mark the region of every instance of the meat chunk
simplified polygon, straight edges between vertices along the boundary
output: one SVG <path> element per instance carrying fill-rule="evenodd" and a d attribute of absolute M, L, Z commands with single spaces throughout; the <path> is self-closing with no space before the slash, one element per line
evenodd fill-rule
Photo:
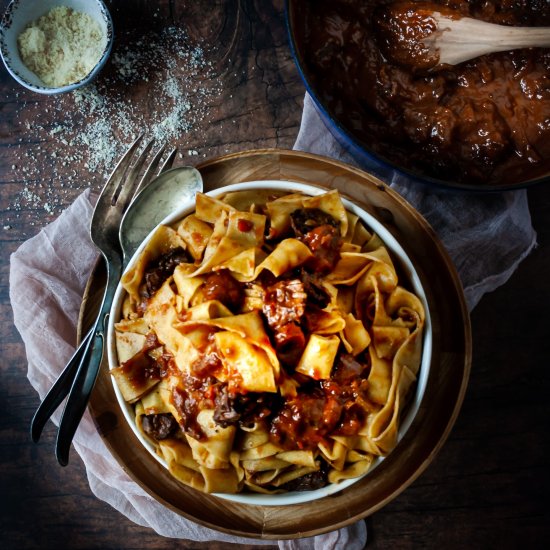
<path fill-rule="evenodd" d="M 325 225 L 330 225 L 339 230 L 339 222 L 325 212 L 317 208 L 303 208 L 296 210 L 290 214 L 292 228 L 294 231 L 297 238 L 303 238 L 309 232 L 317 227 Z"/>
<path fill-rule="evenodd" d="M 156 440 L 162 440 L 167 438 L 174 434 L 178 430 L 179 426 L 172 414 L 168 413 L 164 413 L 160 414 L 156 414 L 142 415 L 141 418 L 142 428 L 147 435 Z"/>
<path fill-rule="evenodd" d="M 284 484 L 281 488 L 287 491 L 313 491 L 326 486 L 328 482 L 328 476 L 326 470 L 321 470 L 304 475 Z"/>
<path fill-rule="evenodd" d="M 271 285 L 266 289 L 264 302 L 262 310 L 270 327 L 276 330 L 286 324 L 298 321 L 304 314 L 307 297 L 303 283 L 298 279 L 293 279 L 289 280 L 281 280 Z"/>
<path fill-rule="evenodd" d="M 337 425 L 343 410 L 343 406 L 338 396 L 324 391 L 316 386 L 311 392 L 307 393 L 303 391 L 295 397 L 287 399 L 282 407 L 277 413 L 271 422 L 270 437 L 278 444 L 287 449 L 296 449 L 313 450 Z"/>
<path fill-rule="evenodd" d="M 339 230 L 332 225 L 326 224 L 317 227 L 308 232 L 303 238 L 303 242 L 309 247 L 313 255 L 306 263 L 306 267 L 315 272 L 325 274 L 333 270 L 340 257 L 340 249 L 342 245 L 342 241 Z"/>
<path fill-rule="evenodd" d="M 303 241 L 310 249 L 314 256 L 307 261 L 306 266 L 310 271 L 324 274 L 331 271 L 340 257 L 340 249 L 342 245 L 339 222 L 327 213 L 317 208 L 306 208 L 299 209 L 291 213 L 291 225 L 297 238 Z"/>
<path fill-rule="evenodd" d="M 330 302 L 330 297 L 326 290 L 323 288 L 320 276 L 316 273 L 309 273 L 306 269 L 301 269 L 300 278 L 304 285 L 304 290 L 308 297 L 308 302 L 320 309 L 324 309 Z"/>
<path fill-rule="evenodd" d="M 146 288 L 144 294 L 145 298 L 151 297 L 173 273 L 178 264 L 189 261 L 187 254 L 183 248 L 179 247 L 163 255 L 155 261 L 149 264 L 145 272 L 145 282 Z"/>
<path fill-rule="evenodd" d="M 235 399 L 229 395 L 229 394 L 225 385 L 216 396 L 214 413 L 213 417 L 215 422 L 224 428 L 237 423 L 239 420 L 241 415 L 235 408 Z"/>
<path fill-rule="evenodd" d="M 231 394 L 228 390 L 227 386 L 222 386 L 215 399 L 214 419 L 216 423 L 224 427 L 237 424 L 248 426 L 267 418 L 279 407 L 278 402 L 279 398 L 276 394 L 260 393 L 251 392 L 245 395 L 241 394 Z"/>
<path fill-rule="evenodd" d="M 367 367 L 367 365 L 357 360 L 356 358 L 349 354 L 342 354 L 336 364 L 331 377 L 339 384 L 348 384 L 352 381 L 360 377 L 360 376 Z"/>
<path fill-rule="evenodd" d="M 282 363 L 288 366 L 295 367 L 298 363 L 301 356 L 304 350 L 306 342 L 304 334 L 301 328 L 294 323 L 287 323 L 278 329 L 275 335 L 275 346 L 277 354 Z"/>
<path fill-rule="evenodd" d="M 218 300 L 234 312 L 238 310 L 242 304 L 244 299 L 244 290 L 242 285 L 230 274 L 228 270 L 223 269 L 212 273 L 207 277 L 202 288 L 203 297 L 207 300 Z"/>

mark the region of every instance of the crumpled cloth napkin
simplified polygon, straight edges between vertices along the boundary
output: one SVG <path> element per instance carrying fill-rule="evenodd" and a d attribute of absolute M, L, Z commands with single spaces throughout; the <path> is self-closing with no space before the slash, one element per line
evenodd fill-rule
<path fill-rule="evenodd" d="M 74 350 L 76 324 L 84 288 L 97 257 L 97 253 L 89 238 L 88 228 L 93 209 L 90 193 L 86 191 L 53 222 L 19 248 L 11 257 L 10 272 L 10 294 L 15 324 L 21 334 L 27 352 L 29 380 L 42 399 Z M 503 284 L 536 243 L 536 236 L 531 224 L 525 191 L 483 196 L 453 195 L 407 186 L 406 179 L 390 171 L 384 172 L 374 165 L 369 168 L 401 194 L 425 216 L 439 235 L 454 261 L 463 282 L 469 307 L 473 308 L 483 294 Z M 153 499 L 128 477 L 108 451 L 87 411 L 76 433 L 74 446 L 84 463 L 92 492 L 137 524 L 154 529 L 160 535 L 197 541 L 219 540 L 235 543 L 266 545 L 274 542 L 230 536 L 195 524 L 167 509 Z M 310 98 L 306 94 L 301 128 L 295 148 L 354 162 L 326 130 Z M 279 548 L 287 550 L 360 550 L 365 546 L 367 538 L 365 522 L 360 521 L 350 527 L 315 537 L 278 542 Z M 52 420 L 58 425 L 61 416 L 58 410 Z"/>
<path fill-rule="evenodd" d="M 11 257 L 10 270 L 10 296 L 16 325 L 26 347 L 29 380 L 42 399 L 61 372 L 65 364 L 74 351 L 76 328 L 83 292 L 98 255 L 89 237 L 89 227 L 95 198 L 87 190 L 52 223 L 44 228 L 39 234 L 21 245 Z M 108 450 L 96 429 L 88 410 L 76 433 L 73 443 L 85 466 L 90 487 L 93 493 L 137 524 L 152 528 L 160 535 L 197 541 L 215 540 L 246 544 L 275 545 L 276 541 L 266 541 L 232 536 L 200 526 L 167 509 L 151 497 L 125 473 Z M 363 521 L 351 527 L 323 535 L 299 540 L 279 541 L 279 547 L 284 550 L 363 549 L 366 539 L 366 527 Z M 55 424 L 59 424 L 62 407 L 52 417 Z"/>
<path fill-rule="evenodd" d="M 374 174 L 387 183 L 418 210 L 430 224 L 437 234 L 451 257 L 460 276 L 468 306 L 471 311 L 485 293 L 492 291 L 506 282 L 521 262 L 530 252 L 536 244 L 536 234 L 532 226 L 526 191 L 522 190 L 479 195 L 432 190 L 426 186 L 411 185 L 405 176 L 375 162 L 359 164 L 335 139 L 326 128 L 310 96 L 306 93 L 300 130 L 294 148 L 342 160 Z"/>

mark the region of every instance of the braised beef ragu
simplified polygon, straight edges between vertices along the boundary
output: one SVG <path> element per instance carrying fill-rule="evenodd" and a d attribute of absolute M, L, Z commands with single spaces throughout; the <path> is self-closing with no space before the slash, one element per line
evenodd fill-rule
<path fill-rule="evenodd" d="M 319 443 L 327 443 L 331 435 L 356 436 L 374 406 L 367 398 L 368 378 L 370 367 L 368 354 L 362 353 L 356 356 L 347 353 L 341 342 L 328 379 L 316 380 L 296 370 L 311 335 L 317 332 L 330 313 L 323 310 L 331 303 L 331 297 L 325 287 L 324 275 L 332 270 L 339 259 L 343 241 L 338 220 L 319 208 L 299 208 L 291 214 L 291 229 L 281 238 L 294 237 L 310 248 L 312 258 L 277 277 L 268 268 L 254 278 L 253 283 L 241 282 L 226 268 L 201 275 L 202 281 L 191 301 L 193 306 L 212 299 L 221 302 L 236 316 L 246 311 L 245 298 L 258 298 L 262 303 L 255 305 L 263 321 L 265 331 L 280 363 L 279 388 L 283 387 L 282 380 L 291 381 L 288 391 L 256 393 L 243 390 L 241 374 L 227 371 L 216 343 L 217 326 L 204 324 L 194 345 L 199 353 L 183 372 L 176 366 L 174 356 L 160 351 L 164 349 L 155 333 L 148 334 L 141 352 L 130 360 L 142 362 L 142 376 L 160 379 L 173 375 L 177 385 L 171 386 L 170 403 L 175 409 L 174 414 L 142 414 L 141 423 L 144 432 L 156 441 L 184 434 L 203 442 L 206 437 L 197 419 L 200 411 L 212 410 L 214 423 L 224 428 L 234 426 L 247 429 L 257 424 L 264 426 L 272 442 L 288 450 L 315 450 Z M 181 262 L 192 263 L 184 249 L 176 249 L 152 262 L 147 266 L 141 291 L 143 313 L 150 299 Z M 284 490 L 312 490 L 326 485 L 329 466 L 321 454 L 314 459 L 320 464 L 320 470 L 283 485 Z M 192 320 L 192 314 L 185 308 L 176 312 L 181 323 Z M 249 232 L 252 228 L 245 218 L 237 224 L 238 231 Z M 267 248 L 276 246 L 277 242 L 269 242 Z"/>
<path fill-rule="evenodd" d="M 336 375 L 327 380 L 311 383 L 309 391 L 302 391 L 294 397 L 287 400 L 271 421 L 271 436 L 275 442 L 286 448 L 313 449 L 330 434 L 351 436 L 357 434 L 365 419 L 370 406 L 367 397 L 368 384 L 366 379 L 369 371 L 367 362 L 362 363 L 351 356 L 342 354 L 335 368 Z"/>
<path fill-rule="evenodd" d="M 338 361 L 335 365 L 330 377 L 339 384 L 344 385 L 351 383 L 355 379 L 361 376 L 368 365 L 366 361 L 362 362 L 358 361 L 353 355 L 347 354 L 341 354 Z"/>
<path fill-rule="evenodd" d="M 161 368 L 162 364 L 157 361 L 145 350 L 142 350 L 121 364 L 121 369 L 128 373 L 130 384 L 136 387 L 140 387 L 150 380 L 161 380 Z"/>
<path fill-rule="evenodd" d="M 218 300 L 228 307 L 231 311 L 236 312 L 241 305 L 244 299 L 244 286 L 234 278 L 226 268 L 215 272 L 208 275 L 202 287 L 203 294 L 206 300 Z"/>
<path fill-rule="evenodd" d="M 327 485 L 328 481 L 328 472 L 326 467 L 322 467 L 319 471 L 313 472 L 288 482 L 282 485 L 281 488 L 286 491 L 311 491 L 319 489 Z M 321 463 L 326 466 L 326 461 Z"/>
<path fill-rule="evenodd" d="M 173 273 L 176 266 L 181 263 L 189 261 L 189 257 L 186 251 L 182 248 L 178 247 L 162 255 L 158 258 L 150 262 L 146 267 L 144 275 L 144 284 L 141 285 L 139 290 L 140 302 L 137 306 L 138 313 L 143 314 L 147 306 L 147 302 L 157 291 L 162 285 Z"/>
<path fill-rule="evenodd" d="M 381 28 L 374 11 L 393 4 L 394 0 L 316 0 L 304 2 L 291 2 L 294 35 L 304 72 L 319 100 L 331 116 L 361 145 L 381 158 L 420 175 L 472 185 L 498 185 L 547 175 L 550 168 L 550 50 L 542 48 L 520 49 L 488 55 L 434 72 L 415 72 L 389 60 L 380 34 Z M 440 9 L 451 8 L 464 16 L 502 25 L 521 26 L 550 26 L 550 6 L 546 0 L 434 0 L 429 3 Z"/>
<path fill-rule="evenodd" d="M 297 238 L 303 241 L 309 248 L 314 255 L 306 263 L 306 267 L 313 272 L 324 274 L 330 272 L 334 267 L 340 257 L 340 250 L 342 242 L 339 224 L 334 218 L 322 210 L 315 208 L 303 208 L 295 211 L 290 215 L 291 219 L 291 224 Z"/>
<path fill-rule="evenodd" d="M 308 298 L 308 303 L 316 306 L 321 309 L 325 308 L 330 302 L 330 297 L 327 292 L 323 288 L 320 279 L 320 273 L 311 273 L 304 269 L 301 269 L 299 277 L 304 286 L 304 290 Z"/>
<path fill-rule="evenodd" d="M 309 391 L 302 391 L 294 398 L 288 399 L 272 420 L 271 437 L 282 446 L 288 448 L 313 449 L 330 434 L 350 436 L 357 434 L 371 408 L 367 397 L 369 366 L 368 358 L 356 358 L 348 354 L 340 354 L 330 379 L 309 383 Z"/>
<path fill-rule="evenodd" d="M 405 2 L 400 1 L 387 5 L 380 5 L 375 10 L 373 16 L 376 23 L 377 43 L 386 58 L 406 68 L 408 67 L 415 71 L 426 71 L 436 66 L 439 61 L 439 55 L 435 48 L 431 48 L 424 43 L 424 39 L 433 34 L 437 29 L 437 23 L 431 15 L 434 10 L 443 13 L 448 12 L 451 17 L 454 12 L 451 10 L 447 10 L 440 5 L 427 3 L 415 4 L 409 1 Z"/>
<path fill-rule="evenodd" d="M 157 336 L 154 332 L 149 332 L 146 336 L 145 342 L 140 353 L 146 354 L 148 361 L 153 365 L 148 369 L 152 373 L 158 374 L 162 379 L 168 374 L 170 370 L 175 368 L 173 356 L 162 348 L 160 343 Z M 162 349 L 162 352 L 154 355 L 149 353 L 154 350 L 158 350 Z"/>
<path fill-rule="evenodd" d="M 145 272 L 145 281 L 147 297 L 151 297 L 173 273 L 176 266 L 181 263 L 190 261 L 188 254 L 183 248 L 179 247 L 163 255 L 148 265 Z"/>
<path fill-rule="evenodd" d="M 307 295 L 304 291 L 303 283 L 298 279 L 283 279 L 271 285 L 265 289 L 264 303 L 262 311 L 269 326 L 275 330 L 288 323 L 300 320 L 304 314 Z"/>
<path fill-rule="evenodd" d="M 329 214 L 318 208 L 299 208 L 290 214 L 291 226 L 297 238 L 303 238 L 312 230 L 320 226 L 329 225 L 339 229 L 339 223 Z"/>
<path fill-rule="evenodd" d="M 192 375 L 199 379 L 205 377 L 211 376 L 222 367 L 221 359 L 215 350 L 205 351 L 205 352 L 195 361 L 190 366 L 190 371 Z"/>
<path fill-rule="evenodd" d="M 237 424 L 248 426 L 258 421 L 266 420 L 279 406 L 280 397 L 276 394 L 258 393 L 248 393 L 244 394 L 234 391 L 235 380 L 231 380 L 227 383 L 222 383 L 211 375 L 221 364 L 215 353 L 209 353 L 204 359 L 193 364 L 191 370 L 192 374 L 184 375 L 182 385 L 173 389 L 171 401 L 181 417 L 180 426 L 183 432 L 199 440 L 204 439 L 204 435 L 197 421 L 197 416 L 201 410 L 209 409 L 214 411 L 213 420 L 222 427 Z"/>
<path fill-rule="evenodd" d="M 241 414 L 235 408 L 235 395 L 230 395 L 228 391 L 227 386 L 223 386 L 217 394 L 216 396 L 215 403 L 214 415 L 213 417 L 215 422 L 224 428 L 237 423 L 241 419 Z"/>
<path fill-rule="evenodd" d="M 296 366 L 304 350 L 306 343 L 306 339 L 303 331 L 298 324 L 294 322 L 290 322 L 283 325 L 277 329 L 274 335 L 275 349 L 278 357 L 285 367 L 291 370 Z"/>
<path fill-rule="evenodd" d="M 146 335 L 146 339 L 142 349 L 144 350 L 142 351 L 150 351 L 156 348 L 157 348 L 161 345 L 155 332 L 151 331 Z"/>
<path fill-rule="evenodd" d="M 201 379 L 188 375 L 183 375 L 183 384 L 172 389 L 171 401 L 180 416 L 180 427 L 185 433 L 198 440 L 204 440 L 205 436 L 197 420 L 197 416 L 201 410 L 208 409 L 214 409 L 216 400 L 216 395 L 221 389 L 222 384 L 212 377 L 208 377 Z"/>
<path fill-rule="evenodd" d="M 169 352 L 165 352 L 155 358 L 156 365 L 159 370 L 159 373 L 162 378 L 166 377 L 169 373 L 169 372 L 173 372 L 176 368 L 173 356 Z"/>
<path fill-rule="evenodd" d="M 302 392 L 295 397 L 287 399 L 282 408 L 272 420 L 270 435 L 275 442 L 287 449 L 313 450 L 335 428 L 342 412 L 342 408 L 336 397 L 327 395 L 321 388 L 315 387 L 310 393 Z"/>
<path fill-rule="evenodd" d="M 335 395 L 345 404 L 342 409 L 342 413 L 337 425 L 332 433 L 333 435 L 350 436 L 356 435 L 364 424 L 365 419 L 368 413 L 374 410 L 372 405 L 367 397 L 368 384 L 367 380 L 363 378 L 359 378 L 354 380 L 347 385 L 341 385 L 332 380 L 326 380 L 321 382 L 323 389 L 331 395 Z"/>
<path fill-rule="evenodd" d="M 241 412 L 241 417 L 240 424 L 244 426 L 250 426 L 258 422 L 271 418 L 275 411 L 281 406 L 282 400 L 280 394 L 269 394 L 265 393 L 259 394 L 249 393 L 251 394 L 239 394 L 237 398 L 237 407 Z"/>
<path fill-rule="evenodd" d="M 226 385 L 222 385 L 216 396 L 214 416 L 214 420 L 223 427 L 236 424 L 246 427 L 250 427 L 257 422 L 261 422 L 270 418 L 281 405 L 281 397 L 277 394 L 257 393 L 253 392 L 245 394 L 239 393 L 231 393 Z"/>
<path fill-rule="evenodd" d="M 326 274 L 332 271 L 340 257 L 340 250 L 342 243 L 339 230 L 331 225 L 322 225 L 308 232 L 303 239 L 305 243 L 313 253 L 313 256 L 306 261 L 306 266 L 313 271 L 322 274 Z"/>
<path fill-rule="evenodd" d="M 165 439 L 174 435 L 179 429 L 179 425 L 171 413 L 162 413 L 158 414 L 145 414 L 141 416 L 141 422 L 143 430 L 150 437 L 158 441 Z"/>

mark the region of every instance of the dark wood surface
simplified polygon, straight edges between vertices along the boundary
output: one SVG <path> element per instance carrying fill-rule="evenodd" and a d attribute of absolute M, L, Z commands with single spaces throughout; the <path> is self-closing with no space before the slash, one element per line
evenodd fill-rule
<path fill-rule="evenodd" d="M 550 430 L 548 426 L 550 385 L 548 362 L 550 347 L 548 311 L 550 302 L 550 190 L 540 186 L 528 192 L 539 245 L 504 286 L 484 298 L 472 314 L 474 353 L 471 377 L 462 411 L 447 443 L 429 469 L 401 495 L 368 520 L 369 548 L 545 548 L 550 534 L 547 503 Z M 29 422 L 40 400 L 26 379 L 25 350 L 14 326 L 8 291 L 9 255 L 24 241 L 38 232 L 88 187 L 99 188 L 112 163 L 103 151 L 94 155 L 70 133 L 92 136 L 88 129 L 111 112 L 73 94 L 60 97 L 38 96 L 22 88 L 0 67 L 0 235 L 2 261 L 0 267 L 0 529 L 2 548 L 222 548 L 230 545 L 169 540 L 132 523 L 90 492 L 83 466 L 75 452 L 67 469 L 57 465 L 53 450 L 55 431 L 50 424 L 38 446 L 31 443 L 28 433 Z M 134 37 L 175 24 L 187 32 L 186 53 L 192 44 L 202 44 L 204 51 L 194 50 L 201 63 L 200 69 L 190 69 L 183 96 L 196 108 L 187 113 L 189 123 L 172 142 L 184 153 L 181 161 L 193 164 L 225 153 L 263 147 L 291 148 L 298 130 L 304 90 L 288 50 L 282 14 L 282 1 L 226 0 L 202 2 L 152 2 L 119 0 L 113 12 L 117 37 L 114 54 L 126 55 L 138 49 Z M 122 79 L 114 57 L 97 82 L 100 96 L 124 110 L 126 98 L 131 98 L 145 121 L 154 118 L 157 111 L 172 114 L 175 110 L 159 103 L 153 84 L 164 76 L 154 62 L 140 68 L 140 80 Z M 111 145 L 129 143 L 128 127 L 113 116 Z"/>

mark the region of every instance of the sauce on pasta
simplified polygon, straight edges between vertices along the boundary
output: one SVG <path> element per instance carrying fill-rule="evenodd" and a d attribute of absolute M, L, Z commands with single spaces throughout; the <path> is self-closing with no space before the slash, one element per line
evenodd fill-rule
<path fill-rule="evenodd" d="M 420 299 L 400 284 L 392 261 L 382 242 L 354 215 L 346 211 L 336 190 L 314 197 L 299 194 L 259 196 L 245 192 L 228 194 L 221 200 L 198 194 L 196 211 L 170 227 L 161 226 L 122 281 L 127 294 L 115 334 L 120 365 L 111 371 L 125 399 L 134 405 L 137 425 L 166 461 L 173 475 L 184 483 L 208 492 L 273 492 L 313 489 L 367 472 L 375 456 L 385 455 L 396 443 L 400 415 L 420 364 L 424 313 Z"/>

